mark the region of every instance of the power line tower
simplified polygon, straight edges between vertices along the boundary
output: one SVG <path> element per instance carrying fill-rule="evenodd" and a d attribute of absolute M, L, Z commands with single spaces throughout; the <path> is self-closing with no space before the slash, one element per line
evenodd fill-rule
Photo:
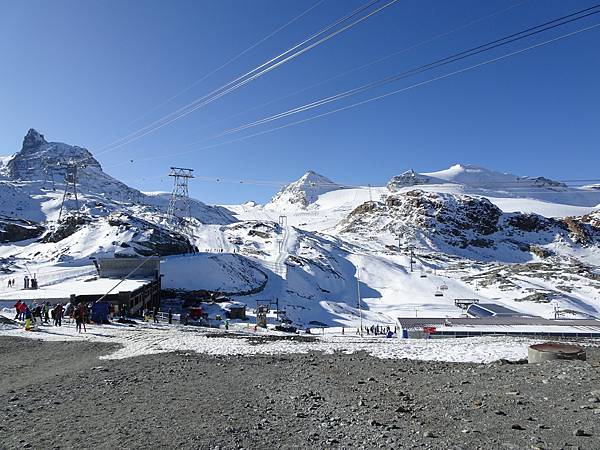
<path fill-rule="evenodd" d="M 86 168 L 86 165 L 70 160 L 69 162 L 58 165 L 65 168 L 65 187 L 62 201 L 58 219 L 59 223 L 65 208 L 66 199 L 70 194 L 75 198 L 75 213 L 79 214 L 79 203 L 77 194 L 78 174 L 78 168 Z"/>
<path fill-rule="evenodd" d="M 55 167 L 51 164 L 48 158 L 44 158 L 42 162 L 42 167 L 44 174 L 44 178 L 43 185 L 45 189 L 48 181 L 51 181 L 52 186 L 52 190 L 55 191 L 55 186 L 54 171 Z"/>
<path fill-rule="evenodd" d="M 167 213 L 168 215 L 179 228 L 182 232 L 187 230 L 187 219 L 191 218 L 191 207 L 189 195 L 188 183 L 190 178 L 194 178 L 193 169 L 174 167 L 170 168 L 169 176 L 173 178 L 174 181 L 172 194 Z"/>

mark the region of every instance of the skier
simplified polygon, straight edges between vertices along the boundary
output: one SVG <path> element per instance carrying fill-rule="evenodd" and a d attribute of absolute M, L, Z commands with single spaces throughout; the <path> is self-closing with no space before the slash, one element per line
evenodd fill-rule
<path fill-rule="evenodd" d="M 172 324 L 172 320 L 173 316 L 172 310 L 173 309 L 169 308 L 168 313 L 168 323 L 171 324 Z"/>
<path fill-rule="evenodd" d="M 155 323 L 159 323 L 158 317 L 159 307 L 157 306 L 155 306 L 153 310 L 153 322 Z"/>

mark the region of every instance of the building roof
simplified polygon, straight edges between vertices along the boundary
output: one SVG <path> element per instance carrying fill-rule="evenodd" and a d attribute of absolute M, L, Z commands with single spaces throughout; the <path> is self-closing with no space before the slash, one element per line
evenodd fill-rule
<path fill-rule="evenodd" d="M 452 326 L 500 326 L 523 325 L 560 326 L 587 326 L 600 327 L 600 320 L 592 319 L 547 319 L 540 317 L 497 317 L 476 318 L 467 317 L 453 318 L 421 318 L 409 317 L 405 318 L 401 317 L 397 321 L 405 328 L 421 328 L 425 326 L 441 326 L 445 324 Z"/>
<path fill-rule="evenodd" d="M 14 301 L 21 300 L 25 301 L 46 300 L 54 300 L 59 301 L 69 300 L 71 294 L 80 295 L 103 295 L 119 283 L 120 279 L 110 278 L 85 278 L 87 279 L 71 280 L 45 286 L 41 286 L 36 290 L 25 290 L 5 288 L 0 289 L 0 301 Z M 145 278 L 141 279 L 127 279 L 117 286 L 111 293 L 117 293 L 121 291 L 133 291 L 147 284 L 152 282 L 152 279 Z"/>

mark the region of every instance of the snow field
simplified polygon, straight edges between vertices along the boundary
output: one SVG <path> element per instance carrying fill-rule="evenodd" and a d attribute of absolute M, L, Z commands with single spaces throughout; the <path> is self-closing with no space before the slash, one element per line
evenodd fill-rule
<path fill-rule="evenodd" d="M 73 340 L 122 344 L 121 349 L 102 357 L 102 359 L 121 359 L 168 352 L 185 351 L 211 355 L 232 356 L 273 355 L 296 353 L 323 352 L 328 353 L 341 352 L 346 353 L 365 352 L 373 356 L 384 359 L 405 359 L 459 362 L 488 363 L 500 359 L 517 360 L 527 357 L 527 346 L 539 341 L 523 338 L 498 337 L 431 339 L 404 339 L 376 337 L 361 337 L 354 334 L 348 329 L 345 334 L 315 336 L 316 342 L 284 340 L 267 341 L 263 343 L 252 343 L 246 338 L 265 335 L 263 333 L 229 336 L 225 333 L 220 337 L 208 337 L 206 332 L 215 332 L 210 329 L 198 329 L 175 326 L 145 324 L 132 327 L 118 325 L 88 326 L 88 333 L 76 333 L 73 323 L 59 327 L 40 326 L 36 332 L 26 332 L 21 328 L 5 327 L 0 329 L 0 336 L 22 337 L 57 342 Z"/>

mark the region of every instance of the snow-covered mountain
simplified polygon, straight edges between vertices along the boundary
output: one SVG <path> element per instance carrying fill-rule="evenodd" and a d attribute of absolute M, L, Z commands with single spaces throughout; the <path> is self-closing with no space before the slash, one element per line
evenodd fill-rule
<path fill-rule="evenodd" d="M 266 207 L 250 204 L 234 208 L 238 219 L 274 223 L 284 214 L 288 225 L 280 232 L 318 237 L 321 243 L 318 247 L 308 238 L 303 246 L 288 247 L 285 258 L 288 269 L 286 298 L 293 305 L 304 308 L 301 318 L 328 322 L 337 317 L 337 323 L 352 323 L 356 318 L 356 295 L 352 290 L 360 267 L 361 290 L 371 320 L 389 320 L 398 315 L 415 315 L 415 310 L 424 315 L 459 315 L 451 298 L 474 298 L 503 304 L 519 311 L 550 317 L 553 313 L 552 301 L 558 302 L 565 310 L 594 315 L 600 315 L 600 239 L 597 207 L 600 197 L 597 192 L 586 188 L 573 188 L 543 177 L 524 177 L 500 173 L 469 165 L 456 165 L 446 170 L 421 174 L 410 170 L 390 180 L 386 187 L 346 187 L 321 193 L 307 206 L 292 208 L 287 200 L 278 205 L 272 201 Z M 336 276 L 327 276 L 308 264 L 291 264 L 301 251 L 309 252 L 308 261 L 328 261 Z M 411 273 L 407 248 L 412 247 L 416 250 L 415 271 Z M 252 250 L 266 255 L 279 251 L 259 246 Z M 299 270 L 303 270 L 311 283 L 298 283 Z M 321 300 L 308 308 L 304 302 L 308 298 Z M 319 289 L 324 279 L 328 280 L 327 293 Z M 449 287 L 443 296 L 438 296 L 440 286 Z M 283 236 L 268 239 L 282 240 Z M 574 280 L 571 286 L 565 280 Z"/>
<path fill-rule="evenodd" d="M 9 215 L 18 207 L 23 218 L 39 221 L 56 220 L 65 185 L 66 168 L 69 163 L 77 163 L 77 188 L 82 211 L 93 215 L 106 216 L 115 211 L 120 211 L 125 207 L 133 203 L 158 209 L 166 209 L 170 199 L 170 194 L 147 195 L 106 174 L 99 163 L 87 149 L 58 142 L 47 142 L 43 135 L 34 129 L 30 129 L 24 138 L 21 150 L 9 157 L 1 157 L 0 176 L 0 187 L 2 196 L 9 195 L 14 197 L 14 201 L 2 203 L 0 213 Z M 230 223 L 235 220 L 225 208 L 211 207 L 192 199 L 192 214 L 200 223 L 221 224 Z M 69 197 L 67 206 L 70 211 L 75 207 L 74 198 Z"/>
<path fill-rule="evenodd" d="M 358 319 L 359 290 L 363 320 L 390 324 L 401 315 L 455 316 L 461 313 L 454 305 L 453 298 L 476 298 L 505 305 L 525 313 L 552 316 L 555 302 L 568 314 L 600 316 L 600 190 L 591 187 L 575 188 L 540 176 L 528 177 L 499 173 L 477 166 L 457 164 L 445 170 L 423 173 L 407 170 L 380 187 L 343 186 L 311 171 L 284 187 L 264 206 L 251 201 L 240 205 L 210 206 L 192 199 L 192 217 L 187 231 L 182 231 L 165 215 L 170 195 L 163 193 L 145 194 L 107 175 L 88 149 L 48 141 L 38 132 L 30 129 L 19 152 L 0 159 L 0 269 L 14 277 L 28 268 L 36 271 L 42 283 L 67 273 L 82 274 L 68 267 L 88 264 L 90 256 L 113 255 L 121 257 L 154 254 L 163 255 L 165 286 L 172 295 L 202 291 L 221 292 L 254 308 L 257 300 L 278 299 L 292 320 L 299 324 L 322 323 L 352 326 Z M 58 223 L 58 213 L 65 188 L 64 167 L 68 161 L 86 161 L 79 170 L 79 211 L 75 214 L 74 198 L 68 198 L 66 216 Z M 0 300 L 10 294 L 0 279 Z M 412 264 L 409 249 L 415 253 Z"/>
<path fill-rule="evenodd" d="M 343 189 L 343 186 L 335 183 L 329 179 L 313 171 L 307 171 L 304 175 L 294 182 L 283 187 L 271 200 L 265 207 L 269 209 L 280 209 L 284 210 L 289 209 L 306 208 L 317 200 L 319 196 L 327 192 Z"/>
<path fill-rule="evenodd" d="M 103 172 L 101 165 L 87 149 L 58 142 L 49 142 L 36 130 L 30 129 L 24 138 L 22 148 L 11 156 L 1 158 L 0 177 L 0 241 L 7 243 L 20 241 L 26 238 L 33 241 L 18 251 L 20 259 L 33 259 L 39 262 L 68 261 L 89 263 L 86 258 L 97 255 L 118 255 L 158 253 L 162 255 L 194 251 L 194 247 L 189 238 L 180 234 L 169 222 L 166 213 L 170 195 L 146 195 Z M 212 207 L 192 199 L 191 212 L 195 224 L 228 224 L 236 221 L 231 212 L 221 207 Z M 70 191 L 66 199 L 61 222 L 57 223 L 66 186 L 66 166 L 73 163 L 77 164 L 77 200 Z M 0 257 L 11 258 L 17 249 L 0 248 Z"/>
<path fill-rule="evenodd" d="M 480 166 L 472 165 L 456 164 L 447 169 L 435 172 L 422 174 L 435 179 L 453 183 L 487 188 L 506 187 L 512 188 L 523 187 L 543 187 L 566 188 L 567 186 L 563 183 L 551 180 L 547 178 L 539 176 L 535 177 L 522 176 L 518 176 L 506 173 L 502 173 L 490 170 Z"/>

